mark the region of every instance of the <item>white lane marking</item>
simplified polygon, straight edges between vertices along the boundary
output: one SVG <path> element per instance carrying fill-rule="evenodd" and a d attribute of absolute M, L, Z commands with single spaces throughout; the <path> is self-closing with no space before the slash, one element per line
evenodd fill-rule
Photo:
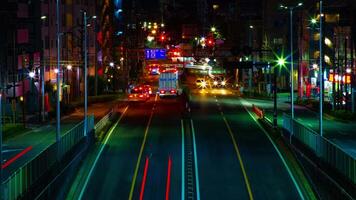
<path fill-rule="evenodd" d="M 297 183 L 295 178 L 286 162 L 281 153 L 278 149 L 274 142 L 269 135 L 265 129 L 258 123 L 256 119 L 246 107 L 247 106 L 243 106 L 246 111 L 255 122 L 262 131 L 266 136 L 269 140 L 270 142 L 273 146 L 285 167 L 286 168 L 289 175 L 292 180 L 292 181 L 296 188 L 300 197 L 304 200 L 304 197 L 298 184 Z M 244 103 L 249 103 L 242 100 L 240 100 L 241 102 L 244 101 Z"/>
<path fill-rule="evenodd" d="M 79 200 L 81 200 L 82 199 L 87 186 L 90 179 L 98 161 L 102 153 L 104 148 L 106 145 L 108 141 L 111 136 L 111 135 L 125 114 L 128 109 L 129 106 L 126 106 L 126 107 L 118 120 L 115 124 L 110 130 L 109 133 L 106 137 L 104 142 L 101 146 L 99 152 L 96 157 L 94 163 L 91 168 L 87 177 L 86 178 L 84 185 L 80 193 Z"/>
<path fill-rule="evenodd" d="M 184 164 L 185 160 L 185 155 L 184 138 L 184 124 L 182 119 L 181 121 L 181 125 L 182 141 L 182 162 L 181 167 L 182 169 L 181 174 L 182 178 L 181 187 L 181 200 L 184 200 L 185 198 L 185 162 Z"/>
<path fill-rule="evenodd" d="M 193 121 L 191 118 L 190 123 L 191 121 L 191 125 L 193 140 L 193 146 L 194 154 L 195 170 L 196 187 L 197 196 L 197 200 L 200 200 L 200 194 L 199 177 L 198 167 L 197 154 L 196 146 L 195 131 Z"/>

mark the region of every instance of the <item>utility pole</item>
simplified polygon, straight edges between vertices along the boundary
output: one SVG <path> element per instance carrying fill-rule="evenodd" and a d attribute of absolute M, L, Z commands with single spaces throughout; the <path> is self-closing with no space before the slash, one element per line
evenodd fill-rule
<path fill-rule="evenodd" d="M 56 0 L 56 16 L 57 34 L 57 72 L 56 76 L 57 92 L 57 105 L 56 112 L 57 110 L 56 127 L 56 138 L 57 144 L 60 140 L 60 88 L 61 90 L 60 81 L 60 35 L 61 37 L 60 28 L 60 0 Z"/>

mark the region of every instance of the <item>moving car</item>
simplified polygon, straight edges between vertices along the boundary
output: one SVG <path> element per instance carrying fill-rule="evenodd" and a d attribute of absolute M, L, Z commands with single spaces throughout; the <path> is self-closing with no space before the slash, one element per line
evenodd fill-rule
<path fill-rule="evenodd" d="M 148 87 L 142 86 L 137 86 L 133 88 L 128 96 L 128 100 L 131 101 L 146 101 L 150 98 L 150 94 L 148 89 L 146 88 Z M 152 91 L 151 92 L 152 94 Z"/>
<path fill-rule="evenodd" d="M 196 86 L 201 89 L 203 89 L 207 88 L 208 84 L 208 82 L 204 79 L 206 78 L 197 78 L 196 82 Z"/>
<path fill-rule="evenodd" d="M 226 81 L 224 77 L 220 76 L 217 76 L 213 78 L 213 87 L 222 88 L 222 87 L 226 87 L 227 82 Z"/>

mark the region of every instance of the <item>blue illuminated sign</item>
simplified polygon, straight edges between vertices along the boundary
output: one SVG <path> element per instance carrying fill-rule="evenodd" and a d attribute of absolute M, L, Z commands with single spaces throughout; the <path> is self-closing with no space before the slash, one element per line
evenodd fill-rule
<path fill-rule="evenodd" d="M 167 58 L 166 53 L 166 49 L 145 49 L 145 56 L 146 60 L 165 60 Z"/>

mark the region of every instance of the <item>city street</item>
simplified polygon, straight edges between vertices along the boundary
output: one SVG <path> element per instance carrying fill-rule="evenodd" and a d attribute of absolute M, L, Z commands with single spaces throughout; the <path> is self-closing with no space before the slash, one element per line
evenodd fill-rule
<path fill-rule="evenodd" d="M 163 199 L 168 192 L 170 199 L 180 199 L 183 195 L 186 199 L 192 190 L 196 199 L 230 199 L 234 198 L 249 199 L 301 199 L 298 186 L 293 182 L 293 178 L 272 143 L 237 99 L 237 96 L 209 96 L 198 94 L 193 94 L 187 110 L 182 99 L 155 99 L 151 98 L 148 102 L 131 104 L 118 123 L 108 134 L 103 144 L 103 149 L 90 156 L 98 158 L 94 165 L 82 167 L 89 168 L 91 172 L 83 181 L 83 187 L 77 189 L 67 199 L 77 198 L 88 199 L 113 199 L 118 198 L 141 199 Z M 188 181 L 190 177 L 189 170 L 192 170 L 193 184 Z M 188 165 L 190 157 L 192 153 L 192 165 Z M 186 160 L 182 166 L 182 159 Z M 191 141 L 192 145 L 187 144 Z"/>
<path fill-rule="evenodd" d="M 44 0 L 39 1 L 5 0 L 0 3 L 0 22 L 3 26 L 0 33 L 0 200 L 38 199 L 97 200 L 123 199 L 134 200 L 211 200 L 248 199 L 292 200 L 296 199 L 351 200 L 356 199 L 356 23 L 356 0 L 286 0 L 116 0 L 112 1 L 92 0 L 88 1 Z"/>

